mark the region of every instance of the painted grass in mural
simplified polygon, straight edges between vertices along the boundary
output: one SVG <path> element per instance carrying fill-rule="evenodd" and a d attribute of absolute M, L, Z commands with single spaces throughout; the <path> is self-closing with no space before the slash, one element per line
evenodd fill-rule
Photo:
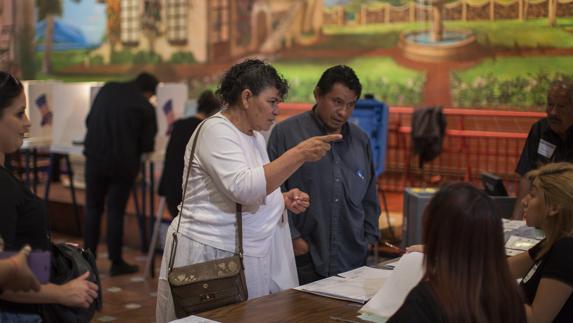
<path fill-rule="evenodd" d="M 545 57 L 505 57 L 485 60 L 479 66 L 463 72 L 453 73 L 451 80 L 451 86 L 454 104 L 458 106 L 487 107 L 516 107 L 528 110 L 535 110 L 544 111 L 547 91 L 552 80 L 557 79 L 573 79 L 573 60 L 571 56 L 560 56 L 549 59 Z"/>
<path fill-rule="evenodd" d="M 425 80 L 422 73 L 398 66 L 391 58 L 379 57 L 359 57 L 351 59 L 329 60 L 300 60 L 278 61 L 273 64 L 291 83 L 291 88 L 288 98 L 288 102 L 314 102 L 312 92 L 320 76 L 325 69 L 335 64 L 345 64 L 354 68 L 363 85 L 363 93 L 372 93 L 378 99 L 395 104 L 414 104 L 420 101 L 421 89 Z"/>

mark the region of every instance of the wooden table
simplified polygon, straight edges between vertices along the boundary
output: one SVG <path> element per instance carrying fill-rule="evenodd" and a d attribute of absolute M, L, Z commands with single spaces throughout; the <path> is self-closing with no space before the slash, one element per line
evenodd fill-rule
<path fill-rule="evenodd" d="M 357 318 L 358 312 L 362 305 L 357 303 L 323 297 L 291 289 L 274 294 L 258 298 L 244 302 L 197 314 L 198 316 L 222 322 L 252 322 L 256 323 L 277 322 L 329 322 L 334 323 L 339 322 L 367 322 Z M 331 319 L 331 317 L 339 318 L 344 320 Z"/>

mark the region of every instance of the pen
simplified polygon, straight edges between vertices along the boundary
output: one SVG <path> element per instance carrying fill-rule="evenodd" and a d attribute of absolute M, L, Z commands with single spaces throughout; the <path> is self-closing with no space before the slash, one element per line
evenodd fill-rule
<path fill-rule="evenodd" d="M 358 321 L 346 319 L 338 317 L 330 316 L 330 319 L 336 321 L 348 323 L 359 323 Z"/>
<path fill-rule="evenodd" d="M 384 245 L 385 245 L 389 247 L 397 250 L 402 254 L 403 254 L 407 251 L 406 250 L 396 246 L 386 241 L 385 240 Z"/>

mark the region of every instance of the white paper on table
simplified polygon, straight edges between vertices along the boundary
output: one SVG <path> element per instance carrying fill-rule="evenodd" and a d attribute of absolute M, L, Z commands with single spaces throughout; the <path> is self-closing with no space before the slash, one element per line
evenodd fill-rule
<path fill-rule="evenodd" d="M 524 220 L 514 220 L 502 219 L 503 226 L 504 232 L 512 231 L 521 227 L 526 226 L 526 224 Z"/>
<path fill-rule="evenodd" d="M 216 321 L 208 319 L 193 315 L 190 316 L 172 321 L 169 323 L 221 323 L 218 321 Z"/>
<path fill-rule="evenodd" d="M 379 317 L 386 318 L 390 317 L 400 308 L 409 292 L 418 284 L 424 274 L 423 261 L 424 256 L 423 253 L 413 252 L 403 255 L 397 263 L 395 268 L 382 287 L 374 296 L 374 297 L 359 310 L 360 313 L 373 314 Z"/>
<path fill-rule="evenodd" d="M 391 271 L 363 266 L 359 268 L 304 285 L 294 288 L 298 290 L 322 296 L 350 301 L 364 304 L 377 292 L 391 274 Z"/>
<path fill-rule="evenodd" d="M 513 249 L 506 248 L 505 251 L 506 256 L 510 257 L 513 256 L 518 255 L 526 251 Z"/>
<path fill-rule="evenodd" d="M 523 237 L 516 236 L 512 235 L 505 244 L 505 248 L 508 249 L 527 251 L 538 243 L 539 243 L 539 240 Z"/>

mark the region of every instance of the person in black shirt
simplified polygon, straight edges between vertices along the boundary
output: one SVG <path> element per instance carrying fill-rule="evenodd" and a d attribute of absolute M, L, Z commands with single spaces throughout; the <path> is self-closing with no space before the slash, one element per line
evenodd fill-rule
<path fill-rule="evenodd" d="M 221 102 L 212 91 L 206 90 L 200 96 L 198 100 L 197 112 L 194 116 L 176 121 L 172 126 L 172 130 L 166 150 L 163 171 L 158 190 L 158 194 L 165 197 L 168 209 L 172 217 L 176 217 L 178 213 L 178 206 L 181 202 L 182 192 L 182 182 L 184 163 L 184 155 L 187 144 L 197 126 L 206 118 L 216 113 L 221 107 Z"/>
<path fill-rule="evenodd" d="M 523 210 L 521 201 L 528 192 L 530 183 L 525 175 L 528 172 L 550 162 L 573 162 L 573 82 L 557 81 L 552 84 L 548 93 L 547 102 L 547 117 L 536 122 L 531 128 L 517 166 L 515 172 L 520 175 L 520 181 L 518 194 L 515 205 L 513 215 L 513 219 L 521 219 Z"/>
<path fill-rule="evenodd" d="M 545 165 L 528 173 L 527 178 L 533 183 L 528 193 L 523 199 L 524 217 L 528 226 L 539 228 L 545 233 L 546 238 L 527 252 L 509 258 L 509 265 L 515 278 L 522 278 L 521 285 L 527 301 L 528 322 L 573 322 L 573 164 L 564 162 Z"/>
<path fill-rule="evenodd" d="M 24 135 L 30 130 L 30 122 L 25 114 L 26 100 L 22 83 L 11 75 L 0 71 L 0 235 L 3 239 L 5 251 L 16 251 L 29 244 L 32 249 L 39 250 L 50 250 L 50 239 L 47 214 L 44 202 L 35 195 L 22 183 L 5 168 L 5 155 L 17 151 L 23 143 Z M 58 285 L 50 283 L 42 284 L 38 292 L 17 292 L 10 290 L 6 290 L 0 293 L 0 322 L 12 322 L 18 319 L 27 319 L 31 322 L 40 321 L 41 308 L 37 304 L 59 304 L 74 307 L 88 307 L 97 296 L 98 286 L 88 281 L 89 272 L 87 272 L 63 285 Z"/>
<path fill-rule="evenodd" d="M 85 172 L 86 192 L 86 217 L 84 237 L 85 246 L 95 254 L 99 240 L 101 218 L 107 196 L 107 234 L 108 256 L 111 261 L 110 275 L 113 276 L 137 272 L 138 267 L 125 262 L 122 256 L 123 236 L 123 218 L 130 192 L 139 171 L 143 153 L 152 152 L 154 148 L 154 141 L 157 130 L 157 124 L 155 110 L 149 100 L 155 93 L 159 81 L 152 74 L 142 73 L 135 80 L 123 83 L 114 82 L 106 83 L 100 90 L 95 98 L 86 120 L 87 131 L 84 144 L 84 154 L 86 158 Z"/>
<path fill-rule="evenodd" d="M 407 296 L 404 303 L 388 321 L 389 323 L 430 322 L 493 322 L 516 323 L 525 322 L 525 313 L 516 282 L 511 276 L 505 257 L 503 233 L 501 217 L 496 213 L 495 204 L 485 193 L 467 183 L 456 183 L 444 187 L 432 198 L 423 215 L 423 232 L 425 273 L 421 281 Z"/>

